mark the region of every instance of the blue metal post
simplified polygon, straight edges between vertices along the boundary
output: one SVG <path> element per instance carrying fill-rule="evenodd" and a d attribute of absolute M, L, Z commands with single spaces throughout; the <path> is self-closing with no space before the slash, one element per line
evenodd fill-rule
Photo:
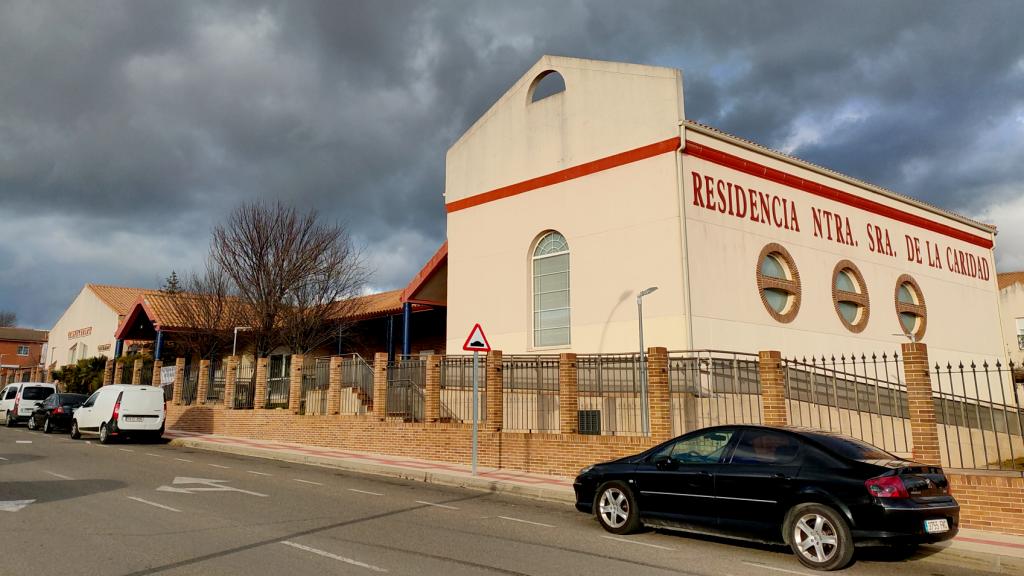
<path fill-rule="evenodd" d="M 402 353 L 404 357 L 409 357 L 411 348 L 410 335 L 411 303 L 405 302 L 403 305 L 403 340 Z"/>
<path fill-rule="evenodd" d="M 388 362 L 394 362 L 394 344 L 393 340 L 394 326 L 394 315 L 388 316 L 388 321 L 386 335 L 386 342 L 388 358 Z"/>
<path fill-rule="evenodd" d="M 158 361 L 161 357 L 161 353 L 163 342 L 163 335 L 162 331 L 157 330 L 156 333 L 156 339 L 154 347 L 154 359 Z"/>
<path fill-rule="evenodd" d="M 122 354 L 123 350 L 123 340 L 119 339 L 115 342 L 114 359 L 120 358 Z"/>

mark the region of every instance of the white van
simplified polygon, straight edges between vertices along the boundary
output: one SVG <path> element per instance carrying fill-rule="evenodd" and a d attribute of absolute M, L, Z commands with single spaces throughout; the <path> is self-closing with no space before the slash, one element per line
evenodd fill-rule
<path fill-rule="evenodd" d="M 164 434 L 165 412 L 164 392 L 161 388 L 145 385 L 109 385 L 100 388 L 75 410 L 70 430 L 71 439 L 79 439 L 83 433 L 97 433 L 101 443 L 105 444 L 117 437 L 131 437 L 137 439 L 158 439 Z"/>
<path fill-rule="evenodd" d="M 50 395 L 56 392 L 55 384 L 31 382 L 10 383 L 0 391 L 0 413 L 4 418 L 5 424 L 9 427 L 15 426 L 18 422 L 27 421 L 37 406 Z"/>

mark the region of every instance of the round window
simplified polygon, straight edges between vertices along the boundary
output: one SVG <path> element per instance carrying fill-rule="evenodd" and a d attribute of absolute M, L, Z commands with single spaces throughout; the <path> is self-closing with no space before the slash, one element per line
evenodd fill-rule
<path fill-rule="evenodd" d="M 835 308 L 840 320 L 849 331 L 856 333 L 863 331 L 867 324 L 870 311 L 868 291 L 862 275 L 856 265 L 848 260 L 841 260 L 834 269 L 832 295 Z"/>
<path fill-rule="evenodd" d="M 756 273 L 757 284 L 761 299 L 767 311 L 775 320 L 785 323 L 791 322 L 795 317 L 799 309 L 801 296 L 799 276 L 795 263 L 787 250 L 779 244 L 772 243 L 765 246 L 760 253 Z"/>
<path fill-rule="evenodd" d="M 915 280 L 910 275 L 902 275 L 897 279 L 895 294 L 895 307 L 902 331 L 909 336 L 913 336 L 915 341 L 920 341 L 923 337 L 926 329 L 927 311 L 923 293 Z"/>

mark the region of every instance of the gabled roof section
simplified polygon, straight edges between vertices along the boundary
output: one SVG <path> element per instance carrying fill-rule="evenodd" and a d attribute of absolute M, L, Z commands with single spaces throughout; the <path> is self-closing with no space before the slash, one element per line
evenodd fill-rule
<path fill-rule="evenodd" d="M 446 240 L 432 257 L 401 293 L 401 301 L 434 306 L 447 306 L 447 267 L 448 245 Z"/>
<path fill-rule="evenodd" d="M 145 295 L 156 294 L 162 293 L 157 290 L 96 284 L 90 284 L 86 285 L 93 293 L 119 315 L 125 315 L 130 312 L 135 302 L 141 297 Z"/>
<path fill-rule="evenodd" d="M 998 288 L 1001 290 L 1014 284 L 1019 284 L 1024 288 L 1024 271 L 1018 271 L 1016 272 L 998 273 L 997 276 Z"/>
<path fill-rule="evenodd" d="M 0 341 L 39 343 L 47 342 L 48 338 L 48 331 L 39 330 L 15 327 L 4 327 L 0 329 Z"/>

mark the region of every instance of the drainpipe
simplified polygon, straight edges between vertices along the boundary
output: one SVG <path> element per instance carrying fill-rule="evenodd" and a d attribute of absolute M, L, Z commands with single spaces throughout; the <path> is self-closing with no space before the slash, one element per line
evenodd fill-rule
<path fill-rule="evenodd" d="M 154 360 L 160 360 L 161 356 L 161 352 L 163 343 L 163 332 L 160 330 L 156 330 L 156 339 L 154 347 Z"/>
<path fill-rule="evenodd" d="M 408 357 L 410 354 L 410 331 L 411 309 L 411 303 L 405 302 L 403 305 L 403 340 L 402 353 L 404 357 Z"/>

